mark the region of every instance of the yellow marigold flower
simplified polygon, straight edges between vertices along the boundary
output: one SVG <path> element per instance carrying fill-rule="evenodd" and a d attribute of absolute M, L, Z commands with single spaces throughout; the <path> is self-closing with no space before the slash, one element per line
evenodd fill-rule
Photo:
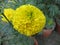
<path fill-rule="evenodd" d="M 12 24 L 13 24 L 15 29 L 22 34 L 29 36 L 30 36 L 42 31 L 43 27 L 45 26 L 46 20 L 46 19 L 42 11 L 36 7 L 32 5 L 28 4 L 27 5 L 23 5 L 18 8 L 17 8 L 15 12 L 16 12 L 14 15 L 13 19 L 12 20 Z M 12 15 L 12 12 L 11 13 Z"/>
<path fill-rule="evenodd" d="M 13 16 L 14 10 L 10 8 L 6 9 L 4 9 L 4 15 L 8 18 L 9 22 L 11 20 Z M 7 22 L 8 21 L 4 18 L 6 17 L 3 17 L 2 20 Z"/>

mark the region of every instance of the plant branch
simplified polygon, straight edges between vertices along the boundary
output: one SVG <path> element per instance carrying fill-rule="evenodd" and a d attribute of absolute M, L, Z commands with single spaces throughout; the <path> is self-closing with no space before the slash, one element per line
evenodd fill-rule
<path fill-rule="evenodd" d="M 4 14 L 3 12 L 2 14 L 9 23 L 9 24 L 13 25 L 12 24 Z"/>

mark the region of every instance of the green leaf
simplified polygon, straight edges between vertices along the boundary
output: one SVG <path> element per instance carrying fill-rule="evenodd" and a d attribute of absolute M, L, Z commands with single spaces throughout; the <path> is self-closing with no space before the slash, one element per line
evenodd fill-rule
<path fill-rule="evenodd" d="M 49 16 L 52 17 L 58 14 L 59 8 L 55 5 L 49 5 Z"/>

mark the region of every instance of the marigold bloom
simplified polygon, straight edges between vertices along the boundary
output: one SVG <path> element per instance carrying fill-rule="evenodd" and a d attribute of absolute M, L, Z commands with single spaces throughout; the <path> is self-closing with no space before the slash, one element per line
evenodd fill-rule
<path fill-rule="evenodd" d="M 22 34 L 29 36 L 30 36 L 42 31 L 42 30 L 45 25 L 46 19 L 42 11 L 34 6 L 29 4 L 27 5 L 23 5 L 16 9 L 16 13 L 13 18 L 12 21 L 13 19 L 12 24 L 13 24 L 15 29 Z"/>

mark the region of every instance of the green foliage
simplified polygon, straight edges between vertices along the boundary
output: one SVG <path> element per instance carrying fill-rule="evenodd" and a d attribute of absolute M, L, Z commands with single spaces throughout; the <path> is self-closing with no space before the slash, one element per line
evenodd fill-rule
<path fill-rule="evenodd" d="M 49 17 L 53 17 L 52 18 L 57 15 L 57 14 L 59 10 L 59 8 L 55 5 L 49 5 L 49 10 L 48 8 L 49 13 Z"/>
<path fill-rule="evenodd" d="M 56 18 L 60 19 L 60 10 L 59 10 L 57 15 L 54 17 L 58 17 Z"/>
<path fill-rule="evenodd" d="M 60 0 L 54 0 L 54 1 L 56 4 L 60 5 Z"/>
<path fill-rule="evenodd" d="M 59 5 L 58 5 L 53 1 L 55 0 L 46 0 L 42 2 L 37 1 L 40 3 L 36 4 L 36 6 L 42 10 L 46 16 L 50 17 L 51 18 L 52 18 L 58 13 L 59 9 Z M 53 4 L 53 2 L 54 2 L 54 3 Z"/>
<path fill-rule="evenodd" d="M 52 18 L 48 18 L 47 16 L 46 26 L 44 27 L 47 29 L 53 29 L 55 27 L 55 23 L 53 19 Z"/>
<path fill-rule="evenodd" d="M 60 23 L 60 9 L 58 13 L 55 17 L 57 22 L 59 25 Z"/>

